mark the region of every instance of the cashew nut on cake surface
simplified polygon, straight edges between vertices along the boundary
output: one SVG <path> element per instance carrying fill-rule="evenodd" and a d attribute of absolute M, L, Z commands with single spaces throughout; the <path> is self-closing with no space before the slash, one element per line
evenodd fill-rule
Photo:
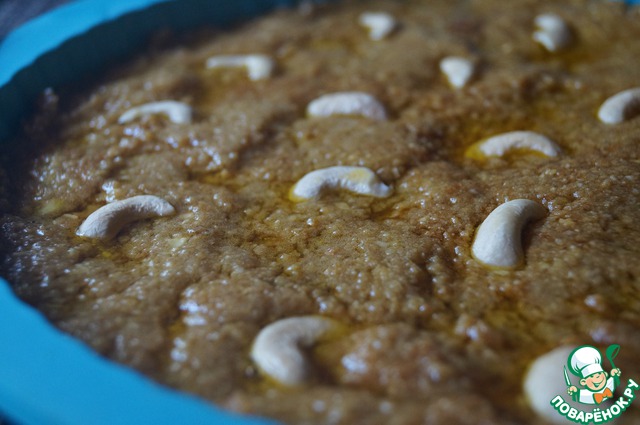
<path fill-rule="evenodd" d="M 499 268 L 513 268 L 523 264 L 524 256 L 521 239 L 521 234 L 525 224 L 530 221 L 541 219 L 547 215 L 547 209 L 539 203 L 525 199 L 518 199 L 504 203 L 492 211 L 478 228 L 472 247 L 472 255 L 481 263 L 488 266 Z"/>
<path fill-rule="evenodd" d="M 267 326 L 260 331 L 255 340 L 251 352 L 251 357 L 260 369 L 264 373 L 282 384 L 292 386 L 304 383 L 309 377 L 311 367 L 302 349 L 312 346 L 329 333 L 336 330 L 338 326 L 336 322 L 331 319 L 319 316 L 301 316 L 279 320 Z"/>
<path fill-rule="evenodd" d="M 173 206 L 163 199 L 152 195 L 139 195 L 123 200 L 113 202 L 103 206 L 88 216 L 78 229 L 76 233 L 78 236 L 106 240 L 112 239 L 121 231 L 123 227 L 130 223 L 141 220 L 156 217 L 163 217 L 175 214 L 175 210 Z"/>
<path fill-rule="evenodd" d="M 300 202 L 318 197 L 323 190 L 341 188 L 362 195 L 377 197 L 387 197 L 392 193 L 392 188 L 383 183 L 373 171 L 365 167 L 343 166 L 335 166 L 313 171 L 307 174 L 294 185 L 290 192 L 290 199 L 296 202 Z"/>

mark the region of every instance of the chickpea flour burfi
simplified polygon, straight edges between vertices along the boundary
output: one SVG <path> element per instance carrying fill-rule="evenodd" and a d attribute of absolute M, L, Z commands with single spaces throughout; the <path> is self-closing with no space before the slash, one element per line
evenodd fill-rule
<path fill-rule="evenodd" d="M 3 152 L 1 270 L 18 296 L 44 313 L 52 323 L 108 358 L 131 367 L 168 386 L 200 396 L 227 409 L 275 418 L 287 424 L 535 424 L 567 422 L 550 401 L 584 380 L 577 365 L 565 379 L 562 368 L 578 346 L 592 346 L 608 354 L 588 367 L 620 381 L 614 397 L 622 396 L 628 382 L 640 382 L 640 208 L 640 8 L 596 0 L 536 1 L 345 1 L 278 12 L 229 30 L 200 30 L 182 36 L 157 35 L 145 53 L 90 82 L 46 91 L 15 142 Z M 638 403 L 631 403 L 615 423 L 630 424 L 640 421 Z"/>

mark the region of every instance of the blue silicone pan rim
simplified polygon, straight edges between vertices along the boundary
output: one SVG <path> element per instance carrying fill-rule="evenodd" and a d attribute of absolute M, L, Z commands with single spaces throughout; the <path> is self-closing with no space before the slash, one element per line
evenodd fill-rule
<path fill-rule="evenodd" d="M 64 425 L 219 424 L 258 425 L 275 423 L 266 419 L 244 416 L 224 411 L 196 397 L 161 386 L 135 371 L 104 359 L 80 342 L 55 329 L 41 313 L 19 300 L 13 293 L 8 282 L 0 278 L 0 412 L 11 420 L 24 425 Z M 79 0 L 57 8 L 25 24 L 10 34 L 0 45 L 0 143 L 7 143 L 38 94 L 47 87 L 68 84 L 83 76 L 99 70 L 108 63 L 126 57 L 143 45 L 150 34 L 159 28 L 168 27 L 181 30 L 205 24 L 222 26 L 229 25 L 263 14 L 276 7 L 296 5 L 296 0 Z"/>
<path fill-rule="evenodd" d="M 0 278 L 0 412 L 19 424 L 30 425 L 119 425 L 210 424 L 267 425 L 275 422 L 225 412 L 195 397 L 160 386 L 137 372 L 104 359 L 80 342 L 57 330 L 36 310 L 20 301 L 13 293 L 8 282 Z M 10 34 L 0 45 L 0 143 L 6 143 L 17 128 L 22 117 L 28 113 L 31 102 L 44 88 L 68 83 L 81 76 L 96 70 L 108 62 L 126 56 L 143 44 L 146 37 L 159 27 L 170 27 L 180 30 L 207 23 L 215 25 L 232 24 L 264 13 L 276 7 L 296 5 L 296 0 L 79 0 L 53 10 L 25 24 Z M 628 0 L 628 4 L 640 4 L 640 0 Z"/>

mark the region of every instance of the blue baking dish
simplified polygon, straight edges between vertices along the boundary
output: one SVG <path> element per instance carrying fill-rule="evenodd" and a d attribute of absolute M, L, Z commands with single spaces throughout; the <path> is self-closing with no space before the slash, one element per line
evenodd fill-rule
<path fill-rule="evenodd" d="M 271 424 L 267 420 L 242 416 L 222 411 L 195 397 L 160 386 L 137 372 L 105 360 L 81 343 L 53 328 L 42 315 L 16 298 L 7 282 L 0 278 L 0 414 L 19 424 L 30 425 L 55 425 L 227 424 Z M 35 97 L 46 87 L 62 85 L 98 69 L 105 64 L 126 57 L 142 45 L 149 34 L 158 28 L 169 27 L 180 30 L 204 24 L 229 25 L 264 13 L 276 7 L 296 5 L 297 0 L 80 0 L 54 10 L 26 24 L 8 36 L 0 46 L 0 143 L 7 143 Z M 629 4 L 640 4 L 640 0 L 628 0 Z"/>
<path fill-rule="evenodd" d="M 135 371 L 106 360 L 81 343 L 55 329 L 41 314 L 15 297 L 7 282 L 0 278 L 0 416 L 18 424 L 31 425 L 64 425 L 221 424 L 258 425 L 275 423 L 264 419 L 247 417 L 223 411 L 198 398 L 163 387 Z M 21 118 L 29 113 L 31 103 L 45 88 L 67 84 L 108 64 L 127 57 L 144 45 L 149 35 L 159 28 L 187 29 L 201 25 L 227 26 L 267 12 L 277 7 L 293 7 L 299 0 L 79 0 L 58 8 L 27 23 L 10 34 L 0 45 L 0 143 L 6 143 L 17 129 Z"/>

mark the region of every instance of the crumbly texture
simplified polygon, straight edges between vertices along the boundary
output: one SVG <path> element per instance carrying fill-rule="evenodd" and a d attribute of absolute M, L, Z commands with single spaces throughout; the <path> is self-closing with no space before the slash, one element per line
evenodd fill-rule
<path fill-rule="evenodd" d="M 132 367 L 171 387 L 194 393 L 224 407 L 298 424 L 541 424 L 525 400 L 521 384 L 530 361 L 559 345 L 622 345 L 616 362 L 625 377 L 640 377 L 640 116 L 615 126 L 598 122 L 596 110 L 608 96 L 640 84 L 640 10 L 601 0 L 526 1 L 345 1 L 331 6 L 280 12 L 231 30 L 208 32 L 156 47 L 84 90 L 47 91 L 7 162 L 2 208 L 2 272 L 21 298 L 40 309 L 55 324 L 109 358 Z M 315 371 L 303 388 L 286 388 L 264 377 L 249 358 L 252 341 L 262 328 L 279 319 L 302 315 L 323 315 L 344 324 L 346 331 L 311 348 L 307 353 Z M 524 227 L 525 265 L 512 271 L 487 268 L 470 256 L 475 229 L 496 206 L 519 197 L 542 203 L 549 216 Z M 101 242 L 75 236 L 76 229 L 91 212 L 108 202 L 143 194 L 161 196 L 175 207 L 177 215 L 131 223 L 111 241 Z M 366 166 L 395 189 L 389 198 L 375 198 L 334 190 L 307 202 L 291 203 L 287 191 L 310 170 L 337 165 Z M 531 130 L 547 136 L 563 148 L 557 159 L 521 154 L 481 161 L 464 156 L 465 149 L 486 137 L 514 130 Z M 384 103 L 390 119 L 378 122 L 355 116 L 305 117 L 306 104 L 321 95 L 341 91 L 364 91 Z M 269 79 L 251 82 L 242 70 L 207 70 L 204 64 L 214 54 L 264 53 L 276 59 L 276 73 Z M 196 111 L 192 125 L 175 124 L 157 115 L 118 125 L 118 117 L 129 108 L 146 102 L 169 99 L 189 103 Z M 535 15 L 555 12 L 570 24 L 574 40 L 566 50 L 551 54 L 532 40 Z M 463 89 L 453 89 L 437 67 L 441 58 L 452 55 L 471 58 L 477 72 Z M 382 41 L 372 41 L 356 20 L 363 11 L 387 11 L 399 21 L 398 29 Z M 640 415 L 635 405 L 617 423 L 638 423 Z"/>

